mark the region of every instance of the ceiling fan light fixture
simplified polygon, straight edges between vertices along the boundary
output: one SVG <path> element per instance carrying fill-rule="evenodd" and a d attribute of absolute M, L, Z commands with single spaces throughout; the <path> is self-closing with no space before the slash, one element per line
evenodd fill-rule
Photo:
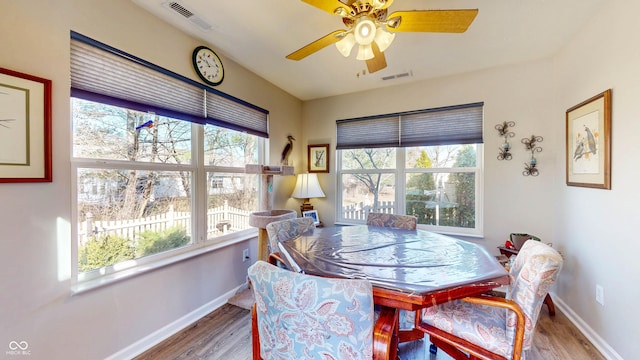
<path fill-rule="evenodd" d="M 385 5 L 387 1 L 385 0 L 373 0 L 371 5 L 376 9 L 380 9 L 381 8 Z"/>
<path fill-rule="evenodd" d="M 395 33 L 391 33 L 384 30 L 381 26 L 377 28 L 376 33 L 374 40 L 378 46 L 379 50 L 383 52 L 390 46 L 393 41 L 395 37 Z"/>
<path fill-rule="evenodd" d="M 356 42 L 360 45 L 370 45 L 374 41 L 376 34 L 376 27 L 374 22 L 370 19 L 366 17 L 361 17 L 357 22 L 354 29 L 354 34 Z"/>
<path fill-rule="evenodd" d="M 352 33 L 348 33 L 339 41 L 335 44 L 338 50 L 344 57 L 348 57 L 351 53 L 352 49 L 356 42 L 354 35 Z"/>
<path fill-rule="evenodd" d="M 358 53 L 356 57 L 357 60 L 369 60 L 374 58 L 374 55 L 373 50 L 370 44 L 366 44 L 368 45 L 359 45 Z"/>

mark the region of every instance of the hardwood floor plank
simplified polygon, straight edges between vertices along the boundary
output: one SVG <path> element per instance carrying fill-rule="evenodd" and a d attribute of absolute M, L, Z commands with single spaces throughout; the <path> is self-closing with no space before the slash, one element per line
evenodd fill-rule
<path fill-rule="evenodd" d="M 146 360 L 167 359 L 180 360 L 184 359 L 223 360 L 251 360 L 251 320 L 250 311 L 230 304 L 226 304 L 137 357 L 136 360 Z M 532 349 L 527 353 L 527 360 L 565 360 L 583 359 L 606 360 L 597 350 L 560 311 L 556 310 L 556 316 L 550 317 L 544 307 L 538 321 Z M 439 350 L 436 355 L 430 354 L 428 336 L 425 339 L 399 345 L 399 355 L 402 360 L 451 360 L 450 356 Z"/>

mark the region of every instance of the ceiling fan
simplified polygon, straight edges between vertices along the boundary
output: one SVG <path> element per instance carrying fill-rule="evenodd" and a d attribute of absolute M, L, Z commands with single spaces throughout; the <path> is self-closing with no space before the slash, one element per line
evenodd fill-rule
<path fill-rule="evenodd" d="M 358 48 L 357 59 L 366 61 L 368 72 L 372 73 L 383 69 L 387 66 L 385 57 L 383 53 L 389 46 L 395 37 L 395 32 L 429 32 L 464 33 L 478 14 L 478 9 L 444 10 L 428 10 L 396 11 L 387 16 L 387 8 L 392 4 L 394 0 L 301 0 L 306 3 L 327 12 L 341 17 L 346 29 L 334 31 L 290 54 L 285 57 L 291 60 L 300 60 L 334 43 L 343 56 L 348 57 L 356 44 Z"/>

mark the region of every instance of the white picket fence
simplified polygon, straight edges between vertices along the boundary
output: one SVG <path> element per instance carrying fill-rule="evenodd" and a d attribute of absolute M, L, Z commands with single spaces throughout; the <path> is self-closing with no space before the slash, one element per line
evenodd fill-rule
<path fill-rule="evenodd" d="M 367 216 L 369 212 L 373 211 L 383 213 L 394 214 L 394 201 L 379 201 L 377 209 L 370 205 L 366 205 L 362 202 L 355 204 L 348 205 L 343 208 L 343 216 L 345 220 L 366 221 Z"/>
<path fill-rule="evenodd" d="M 98 237 L 110 235 L 132 239 L 136 239 L 141 232 L 148 231 L 157 232 L 177 227 L 186 229 L 187 235 L 191 236 L 191 213 L 174 211 L 171 205 L 169 211 L 165 213 L 137 219 L 125 220 L 101 221 L 94 221 L 92 214 L 88 213 L 84 221 L 79 224 L 78 235 L 80 244 L 86 243 L 90 237 Z M 208 238 L 216 237 L 220 235 L 250 228 L 249 221 L 249 211 L 230 207 L 226 201 L 224 205 L 216 208 L 209 209 L 207 215 L 207 222 L 208 226 L 207 233 Z"/>

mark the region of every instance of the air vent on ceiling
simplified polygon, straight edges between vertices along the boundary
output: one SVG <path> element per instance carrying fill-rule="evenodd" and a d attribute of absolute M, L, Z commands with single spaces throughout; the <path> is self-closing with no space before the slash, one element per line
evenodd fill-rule
<path fill-rule="evenodd" d="M 383 81 L 395 79 L 414 76 L 413 75 L 412 71 L 408 71 L 410 72 L 406 72 L 392 75 L 382 77 L 382 78 Z"/>
<path fill-rule="evenodd" d="M 178 2 L 172 1 L 163 3 L 164 7 L 180 15 L 188 20 L 202 30 L 207 31 L 213 27 L 204 20 L 196 15 L 191 11 Z"/>

